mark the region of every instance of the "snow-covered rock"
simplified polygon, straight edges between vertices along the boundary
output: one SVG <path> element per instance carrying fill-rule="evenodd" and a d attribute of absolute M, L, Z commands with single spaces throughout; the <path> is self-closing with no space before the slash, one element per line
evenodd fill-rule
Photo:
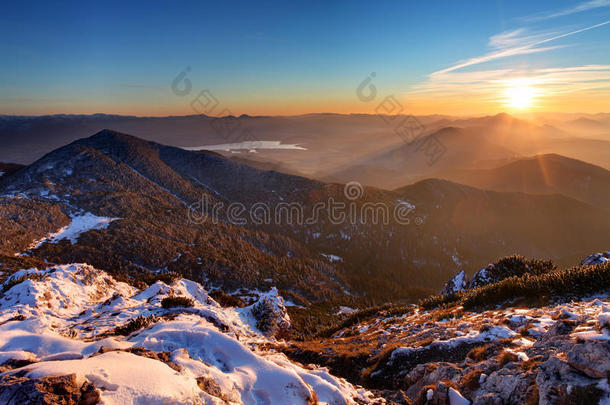
<path fill-rule="evenodd" d="M 588 256 L 580 262 L 580 265 L 593 265 L 603 263 L 609 261 L 610 261 L 610 251 L 603 253 L 596 253 L 592 255 Z"/>
<path fill-rule="evenodd" d="M 15 359 L 33 363 L 23 367 L 5 372 L 0 381 L 0 397 L 5 390 L 21 389 L 10 376 L 18 372 L 22 379 L 34 381 L 48 377 L 76 374 L 76 387 L 91 383 L 98 389 L 101 402 L 111 404 L 140 403 L 186 403 L 301 404 L 311 404 L 317 399 L 323 404 L 353 404 L 357 401 L 370 402 L 372 394 L 331 375 L 323 368 L 305 368 L 290 361 L 285 355 L 267 351 L 262 345 L 272 342 L 258 331 L 251 307 L 239 308 L 223 308 L 212 299 L 200 284 L 186 280 L 178 280 L 169 285 L 159 281 L 142 291 L 114 279 L 106 273 L 84 264 L 54 266 L 44 270 L 21 270 L 10 277 L 2 287 L 5 291 L 0 300 L 0 365 Z M 271 304 L 281 322 L 289 322 L 282 299 L 276 289 L 261 295 L 261 299 Z M 193 307 L 164 309 L 161 305 L 162 299 L 170 295 L 193 299 Z M 137 347 L 156 353 L 165 353 L 166 362 L 138 354 Z M 137 318 L 150 320 L 120 335 L 116 328 L 138 323 Z"/>
<path fill-rule="evenodd" d="M 459 392 L 453 388 L 449 388 L 448 392 L 449 402 L 450 405 L 469 405 L 470 401 L 463 397 L 460 392 Z"/>
<path fill-rule="evenodd" d="M 340 306 L 338 311 L 337 311 L 335 315 L 348 315 L 357 312 L 357 310 L 353 308 L 345 306 Z"/>
<path fill-rule="evenodd" d="M 273 336 L 286 331 L 290 328 L 290 319 L 283 299 L 279 294 L 277 288 L 273 287 L 268 293 L 260 295 L 257 303 L 251 306 L 251 312 L 253 316 L 257 321 L 256 326 L 261 332 L 269 336 Z"/>
<path fill-rule="evenodd" d="M 485 285 L 493 281 L 491 274 L 493 272 L 494 266 L 493 264 L 489 264 L 489 265 L 485 267 L 478 270 L 473 276 L 469 284 L 469 288 L 476 288 L 480 286 Z"/>
<path fill-rule="evenodd" d="M 450 295 L 462 291 L 467 288 L 466 272 L 462 270 L 449 280 L 441 291 L 440 295 Z"/>

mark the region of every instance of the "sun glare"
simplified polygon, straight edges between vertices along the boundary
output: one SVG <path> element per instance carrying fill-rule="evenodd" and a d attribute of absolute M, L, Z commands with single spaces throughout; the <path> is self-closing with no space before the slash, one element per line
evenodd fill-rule
<path fill-rule="evenodd" d="M 511 108 L 524 109 L 531 107 L 535 100 L 535 99 L 539 92 L 537 88 L 532 85 L 532 81 L 527 79 L 515 79 L 508 82 L 505 92 L 505 101 Z"/>

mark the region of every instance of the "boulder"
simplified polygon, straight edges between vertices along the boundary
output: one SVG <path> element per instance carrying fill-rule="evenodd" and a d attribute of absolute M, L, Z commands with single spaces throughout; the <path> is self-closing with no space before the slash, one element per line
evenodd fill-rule
<path fill-rule="evenodd" d="M 555 356 L 553 356 L 539 366 L 536 378 L 536 382 L 539 392 L 539 404 L 544 405 L 567 404 L 598 404 L 605 392 L 597 386 L 601 381 L 592 379 L 582 374 L 572 367 L 566 362 Z"/>
<path fill-rule="evenodd" d="M 592 378 L 610 378 L 610 342 L 606 341 L 599 341 L 589 340 L 582 344 L 576 344 L 567 353 L 567 361 L 569 365 Z"/>
<path fill-rule="evenodd" d="M 523 370 L 518 367 L 512 367 L 510 368 L 503 368 L 490 374 L 481 385 L 481 392 L 485 394 L 480 399 L 478 395 L 474 400 L 474 404 L 495 403 L 503 404 L 508 403 L 527 403 L 527 399 L 531 393 L 531 387 L 535 385 L 536 375 L 535 373 Z M 486 394 L 492 394 L 491 396 Z"/>
<path fill-rule="evenodd" d="M 77 379 L 75 374 L 60 376 L 34 378 L 30 378 L 17 374 L 5 374 L 0 379 L 0 403 L 8 405 L 34 404 L 47 405 L 93 405 L 99 402 L 100 398 L 100 393 L 91 383 L 87 382 L 81 385 L 77 383 Z"/>
<path fill-rule="evenodd" d="M 462 270 L 448 281 L 446 283 L 444 287 L 439 294 L 443 295 L 450 295 L 466 289 L 467 287 L 467 283 L 466 274 L 464 270 Z"/>
<path fill-rule="evenodd" d="M 610 261 L 610 250 L 609 252 L 601 253 L 596 253 L 589 256 L 588 256 L 580 262 L 580 265 L 593 265 L 603 263 L 607 261 Z"/>
<path fill-rule="evenodd" d="M 552 349 L 562 351 L 566 350 L 572 346 L 572 339 L 570 334 L 577 325 L 577 322 L 570 320 L 557 320 L 548 330 L 545 334 L 540 337 L 532 346 L 536 349 L 542 349 L 545 353 Z"/>
<path fill-rule="evenodd" d="M 260 296 L 258 302 L 252 306 L 251 313 L 257 321 L 257 328 L 266 335 L 280 338 L 287 336 L 291 326 L 289 316 L 283 299 L 279 294 L 277 289 L 274 286 L 269 292 Z"/>
<path fill-rule="evenodd" d="M 461 378 L 462 370 L 452 363 L 446 363 L 431 363 L 418 365 L 410 372 L 405 377 L 405 383 L 406 393 L 410 398 L 414 398 L 418 397 L 422 389 L 429 385 L 435 385 L 442 381 L 451 381 L 456 382 Z"/>
<path fill-rule="evenodd" d="M 495 279 L 493 274 L 494 272 L 494 264 L 489 264 L 489 265 L 477 271 L 473 276 L 470 282 L 469 288 L 476 288 L 490 283 L 496 280 Z"/>

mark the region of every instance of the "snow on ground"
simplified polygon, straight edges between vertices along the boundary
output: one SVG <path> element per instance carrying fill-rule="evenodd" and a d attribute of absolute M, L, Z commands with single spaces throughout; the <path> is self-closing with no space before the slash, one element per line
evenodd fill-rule
<path fill-rule="evenodd" d="M 518 334 L 505 326 L 497 325 L 480 332 L 475 330 L 472 330 L 464 335 L 449 339 L 433 341 L 429 346 L 416 348 L 406 347 L 399 347 L 392 352 L 392 359 L 396 359 L 399 355 L 410 354 L 414 352 L 427 350 L 432 346 L 441 346 L 446 349 L 451 349 L 463 344 L 467 344 L 483 342 L 487 342 L 515 337 Z"/>
<path fill-rule="evenodd" d="M 338 312 L 335 314 L 338 315 L 351 314 L 357 312 L 357 310 L 350 307 L 344 306 L 340 306 Z"/>
<path fill-rule="evenodd" d="M 82 234 L 91 230 L 102 229 L 107 228 L 111 222 L 120 219 L 118 218 L 113 218 L 97 216 L 90 213 L 80 213 L 71 215 L 71 223 L 55 232 L 48 235 L 32 243 L 28 248 L 28 250 L 39 248 L 44 242 L 52 243 L 56 243 L 63 239 L 67 239 L 72 243 L 76 243 L 79 236 Z"/>
<path fill-rule="evenodd" d="M 372 318 L 337 332 L 333 337 L 356 336 L 360 339 L 367 341 L 379 340 L 379 336 L 385 336 L 383 340 L 389 346 L 391 342 L 397 342 L 397 346 L 392 352 L 392 359 L 424 352 L 430 349 L 441 349 L 450 351 L 460 346 L 503 340 L 510 341 L 516 347 L 512 351 L 524 362 L 524 351 L 530 348 L 550 330 L 558 321 L 567 320 L 575 321 L 579 324 L 570 334 L 574 341 L 598 340 L 610 342 L 610 297 L 606 294 L 596 297 L 591 297 L 566 303 L 536 308 L 512 308 L 489 310 L 481 312 L 464 311 L 462 307 L 455 307 L 448 313 L 446 309 L 423 311 L 414 306 L 411 311 L 407 311 L 403 314 Z M 422 341 L 428 342 L 423 346 Z"/>
<path fill-rule="evenodd" d="M 46 361 L 23 367 L 27 372 L 26 376 L 33 378 L 75 373 L 82 384 L 87 380 L 103 392 L 101 398 L 104 404 L 114 404 L 119 405 L 133 403 L 162 403 L 170 400 L 174 403 L 192 403 L 201 402 L 204 397 L 195 379 L 185 374 L 178 373 L 167 365 L 162 362 L 125 352 L 108 352 L 101 355 L 78 360 Z"/>
<path fill-rule="evenodd" d="M 337 255 L 329 254 L 322 253 L 322 257 L 323 256 L 329 260 L 331 262 L 339 261 L 343 261 L 343 259 Z"/>
<path fill-rule="evenodd" d="M 3 285 L 4 292 L 0 299 L 0 365 L 11 359 L 35 361 L 34 363 L 6 373 L 22 372 L 27 377 L 53 376 L 75 373 L 80 381 L 88 380 L 100 390 L 102 402 L 110 404 L 147 403 L 213 403 L 276 404 L 307 404 L 317 397 L 322 404 L 353 404 L 357 401 L 370 402 L 372 394 L 328 373 L 325 368 L 305 368 L 292 362 L 283 354 L 267 351 L 262 345 L 271 341 L 258 331 L 251 311 L 253 306 L 242 308 L 223 308 L 211 298 L 200 284 L 182 278 L 169 285 L 159 281 L 143 290 L 118 282 L 106 273 L 84 264 L 56 266 L 45 270 L 27 269 L 13 274 Z M 126 336 L 118 335 L 115 329 L 139 317 L 150 317 L 153 323 Z M 174 368 L 160 360 L 143 357 L 126 351 L 136 346 L 154 352 L 168 352 Z M 184 296 L 193 299 L 193 308 L 162 308 L 161 301 L 169 296 Z M 284 305 L 276 289 L 260 296 L 272 301 L 278 310 Z M 219 389 L 210 390 L 206 384 L 197 384 L 203 379 Z M 118 350 L 99 353 L 101 347 Z"/>

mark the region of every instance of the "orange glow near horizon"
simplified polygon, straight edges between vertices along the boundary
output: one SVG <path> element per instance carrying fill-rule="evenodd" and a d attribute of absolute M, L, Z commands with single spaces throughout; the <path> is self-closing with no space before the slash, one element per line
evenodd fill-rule
<path fill-rule="evenodd" d="M 403 114 L 423 115 L 436 114 L 459 116 L 493 115 L 501 112 L 520 113 L 531 111 L 552 113 L 557 112 L 593 114 L 609 112 L 610 91 L 562 93 L 545 89 L 543 85 L 523 79 L 512 79 L 503 81 L 488 89 L 461 88 L 459 92 L 424 94 L 408 92 L 395 95 L 404 108 Z M 364 103 L 354 97 L 329 96 L 320 94 L 315 97 L 293 97 L 289 100 L 281 100 L 269 97 L 223 100 L 227 107 L 220 108 L 209 115 L 216 115 L 227 111 L 235 116 L 243 114 L 251 115 L 290 116 L 315 113 L 362 114 L 376 114 L 376 108 L 383 100 L 382 96 L 370 103 Z M 85 102 L 80 103 L 76 106 L 72 103 L 48 103 L 18 108 L 0 103 L 0 114 L 17 115 L 79 114 L 105 113 L 110 114 L 146 116 L 192 115 L 198 113 L 190 107 L 190 100 L 185 98 L 176 100 L 159 97 L 126 102 L 117 100 Z"/>

